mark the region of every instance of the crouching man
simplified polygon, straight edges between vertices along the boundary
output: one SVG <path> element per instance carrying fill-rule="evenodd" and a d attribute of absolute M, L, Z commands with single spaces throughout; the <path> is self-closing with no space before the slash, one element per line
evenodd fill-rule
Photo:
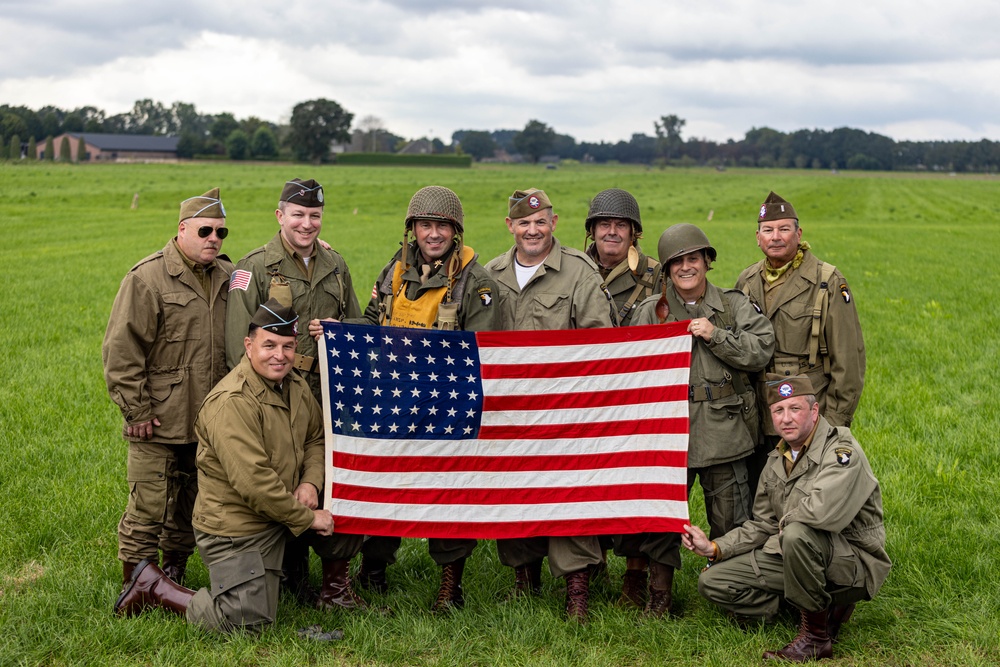
<path fill-rule="evenodd" d="M 317 509 L 324 477 L 322 415 L 306 381 L 293 372 L 298 318 L 292 309 L 272 298 L 257 308 L 244 343 L 245 357 L 207 396 L 196 421 L 199 492 L 193 519 L 198 550 L 209 571 L 211 588 L 192 591 L 172 583 L 152 561 L 141 561 L 114 607 L 118 615 L 133 616 L 150 607 L 162 607 L 186 617 L 189 623 L 225 633 L 237 629 L 258 630 L 273 622 L 276 614 L 285 540 L 311 529 L 322 535 L 333 535 L 333 517 L 327 510 Z M 337 536 L 340 595 L 355 599 L 347 574 L 348 561 L 360 550 L 362 536 Z"/>
<path fill-rule="evenodd" d="M 892 566 L 886 551 L 880 486 L 862 449 L 847 427 L 833 427 L 822 415 L 809 377 L 767 374 L 766 396 L 775 430 L 782 438 L 768 459 L 758 487 L 753 510 L 754 518 L 712 542 L 698 527 L 685 526 L 684 547 L 713 561 L 699 577 L 699 591 L 708 599 L 732 611 L 738 617 L 771 618 L 777 613 L 781 597 L 801 612 L 801 624 L 798 636 L 782 649 L 766 652 L 763 659 L 799 662 L 830 657 L 842 623 L 849 618 L 857 601 L 874 597 Z"/>

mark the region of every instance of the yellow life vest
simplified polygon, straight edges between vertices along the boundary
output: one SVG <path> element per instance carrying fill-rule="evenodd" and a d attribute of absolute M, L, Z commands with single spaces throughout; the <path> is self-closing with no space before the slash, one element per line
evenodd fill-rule
<path fill-rule="evenodd" d="M 457 328 L 454 326 L 438 327 L 439 308 L 446 296 L 451 283 L 472 260 L 475 254 L 472 248 L 463 245 L 460 258 L 461 262 L 460 269 L 450 278 L 449 283 L 441 287 L 426 291 L 415 300 L 408 299 L 406 295 L 406 285 L 402 278 L 405 268 L 402 262 L 396 262 L 393 273 L 392 286 L 393 296 L 388 326 L 411 328 Z M 453 308 L 457 315 L 457 303 Z"/>

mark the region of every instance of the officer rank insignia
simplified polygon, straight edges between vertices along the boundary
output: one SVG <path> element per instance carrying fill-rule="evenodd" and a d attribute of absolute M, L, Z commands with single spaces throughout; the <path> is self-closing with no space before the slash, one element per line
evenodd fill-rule
<path fill-rule="evenodd" d="M 491 288 L 481 288 L 477 290 L 479 298 L 484 306 L 491 306 L 493 299 L 491 292 Z"/>
<path fill-rule="evenodd" d="M 835 449 L 835 456 L 837 461 L 841 466 L 845 466 L 849 465 L 851 459 L 852 453 L 852 449 L 840 447 Z"/>
<path fill-rule="evenodd" d="M 842 296 L 845 302 L 846 303 L 850 303 L 851 299 L 850 293 L 846 284 L 842 283 L 839 288 Z"/>

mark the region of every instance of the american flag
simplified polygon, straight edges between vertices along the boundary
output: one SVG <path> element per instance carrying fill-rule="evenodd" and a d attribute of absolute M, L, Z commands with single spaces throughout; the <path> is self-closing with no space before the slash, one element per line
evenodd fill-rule
<path fill-rule="evenodd" d="M 229 290 L 238 289 L 246 291 L 252 277 L 252 273 L 248 271 L 240 269 L 236 269 L 232 275 Z"/>
<path fill-rule="evenodd" d="M 691 342 L 685 323 L 619 328 L 546 331 L 464 332 L 325 323 L 321 346 L 326 440 L 326 507 L 332 512 L 338 533 L 483 539 L 651 532 L 679 532 L 687 519 L 688 382 Z"/>

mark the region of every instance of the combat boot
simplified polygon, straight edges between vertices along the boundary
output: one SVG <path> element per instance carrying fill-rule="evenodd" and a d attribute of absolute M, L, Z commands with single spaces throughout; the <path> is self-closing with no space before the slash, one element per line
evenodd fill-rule
<path fill-rule="evenodd" d="M 122 585 L 122 591 L 126 588 L 132 579 L 132 575 L 138 563 L 126 561 L 122 561 L 123 578 Z"/>
<path fill-rule="evenodd" d="M 174 552 L 163 552 L 162 569 L 167 576 L 178 585 L 183 586 L 186 572 L 186 568 L 190 553 Z"/>
<path fill-rule="evenodd" d="M 799 633 L 791 642 L 781 649 L 774 651 L 768 651 L 763 654 L 763 660 L 773 660 L 797 662 L 804 662 L 832 657 L 832 645 L 828 630 L 829 615 L 827 609 L 816 612 L 801 611 L 801 622 Z"/>
<path fill-rule="evenodd" d="M 282 571 L 281 589 L 289 592 L 302 606 L 313 607 L 317 604 L 318 594 L 315 588 L 309 584 L 309 559 L 308 546 L 304 541 L 297 539 L 287 543 L 282 565 Z"/>
<path fill-rule="evenodd" d="M 386 572 L 388 566 L 387 562 L 364 555 L 362 555 L 361 567 L 358 573 L 358 584 L 361 588 L 375 592 L 384 595 L 388 590 L 388 586 Z"/>
<path fill-rule="evenodd" d="M 632 607 L 641 609 L 645 607 L 648 576 L 645 559 L 637 558 L 628 558 L 627 563 L 627 568 L 623 576 L 622 591 L 618 602 L 619 606 Z"/>
<path fill-rule="evenodd" d="M 460 609 L 464 607 L 464 596 L 462 588 L 462 579 L 465 562 L 465 558 L 443 565 L 441 571 L 441 579 L 437 597 L 430 610 L 435 613 L 446 612 L 452 609 Z"/>
<path fill-rule="evenodd" d="M 323 559 L 322 564 L 323 576 L 322 587 L 315 605 L 318 609 L 327 610 L 332 610 L 336 608 L 347 609 L 366 609 L 369 605 L 354 592 L 351 583 L 349 572 L 350 561 L 348 559 L 328 560 Z"/>
<path fill-rule="evenodd" d="M 542 560 L 533 561 L 525 565 L 515 567 L 515 582 L 513 590 L 507 596 L 506 600 L 511 600 L 532 595 L 536 596 L 540 594 L 541 590 L 541 578 Z"/>
<path fill-rule="evenodd" d="M 649 580 L 649 594 L 644 611 L 645 616 L 656 618 L 661 618 L 670 613 L 672 605 L 672 584 L 674 572 L 674 568 L 650 559 L 649 566 L 650 573 Z"/>
<path fill-rule="evenodd" d="M 145 559 L 136 565 L 129 583 L 116 601 L 114 612 L 120 616 L 135 616 L 147 609 L 160 607 L 179 615 L 184 616 L 195 591 L 180 586 L 170 580 L 162 570 L 149 559 Z"/>
<path fill-rule="evenodd" d="M 837 643 L 841 626 L 849 620 L 855 608 L 855 603 L 845 605 L 834 605 L 829 608 L 828 633 L 832 644 Z"/>
<path fill-rule="evenodd" d="M 586 624 L 588 619 L 589 578 L 590 574 L 589 567 L 578 571 L 569 573 L 565 575 L 567 589 L 566 606 L 567 619 Z"/>

